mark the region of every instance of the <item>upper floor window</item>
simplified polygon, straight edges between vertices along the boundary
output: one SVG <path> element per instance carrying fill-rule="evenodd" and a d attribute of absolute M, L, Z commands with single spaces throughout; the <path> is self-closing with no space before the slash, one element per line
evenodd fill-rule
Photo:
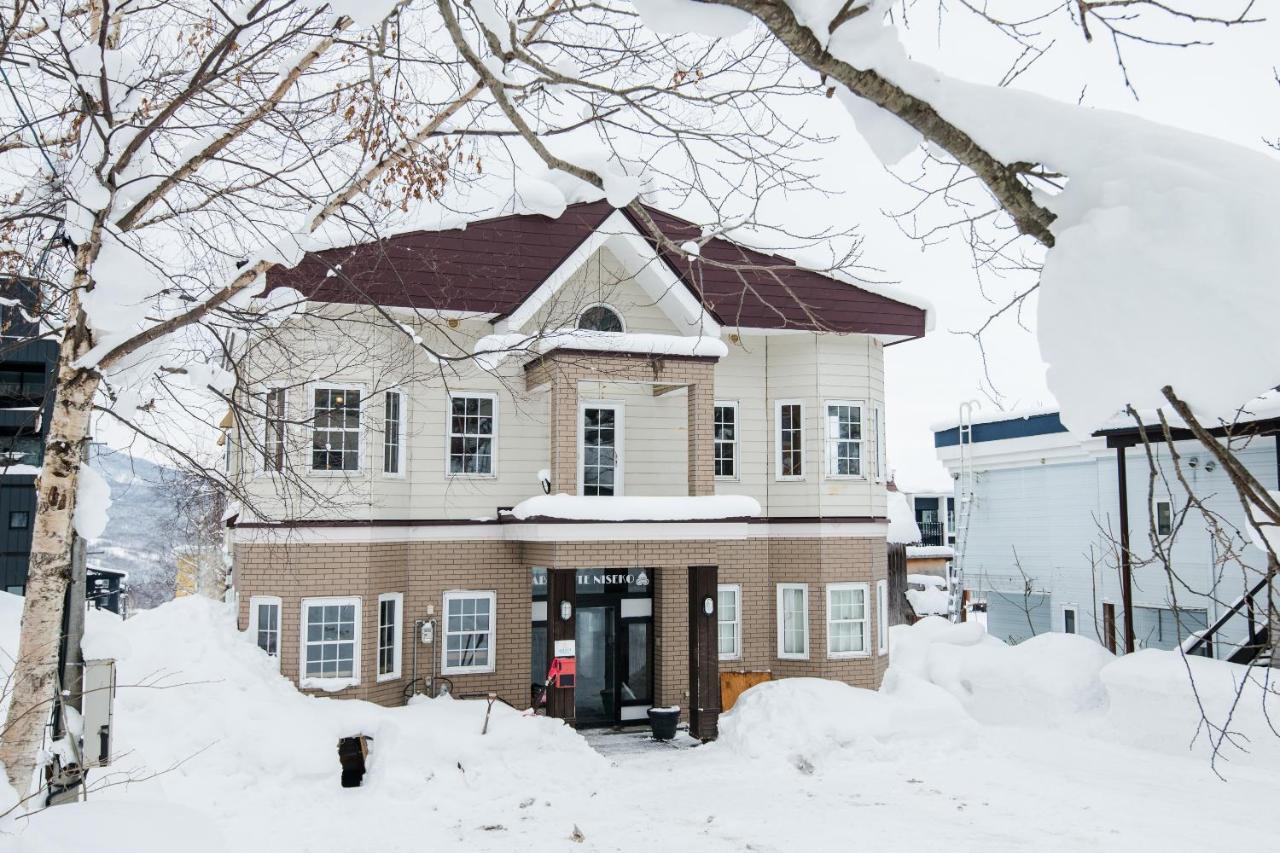
<path fill-rule="evenodd" d="M 492 476 L 495 472 L 496 394 L 450 394 L 449 448 L 448 471 L 451 475 L 475 475 Z"/>
<path fill-rule="evenodd" d="M 361 414 L 360 409 L 361 393 L 359 389 L 323 387 L 314 389 L 312 470 L 349 471 L 359 470 Z"/>
<path fill-rule="evenodd" d="M 11 364 L 6 365 L 0 372 L 0 408 L 41 406 L 46 390 L 46 370 L 42 364 Z"/>
<path fill-rule="evenodd" d="M 589 307 L 582 312 L 578 320 L 578 329 L 603 332 L 624 332 L 624 327 L 620 314 L 607 305 L 600 304 Z"/>
<path fill-rule="evenodd" d="M 1171 502 L 1161 501 L 1156 503 L 1156 509 L 1157 535 L 1162 536 L 1169 536 L 1172 532 L 1172 513 Z"/>
<path fill-rule="evenodd" d="M 776 475 L 779 479 L 788 478 L 800 479 L 803 475 L 803 428 L 804 416 L 802 403 L 794 401 L 779 401 L 776 405 L 776 428 L 777 462 Z"/>
<path fill-rule="evenodd" d="M 714 473 L 716 477 L 729 479 L 736 478 L 738 474 L 736 466 L 738 437 L 737 428 L 737 404 L 733 402 L 718 402 L 714 403 Z"/>
<path fill-rule="evenodd" d="M 402 393 L 397 391 L 389 391 L 385 393 L 384 406 L 384 474 L 402 474 L 404 440 L 404 398 Z"/>
<path fill-rule="evenodd" d="M 265 401 L 265 430 L 263 448 L 263 466 L 266 471 L 282 471 L 284 466 L 286 427 L 286 391 L 283 387 L 267 390 Z"/>
<path fill-rule="evenodd" d="M 827 475 L 834 477 L 851 477 L 863 475 L 863 450 L 862 403 L 850 401 L 826 401 L 826 411 Z"/>

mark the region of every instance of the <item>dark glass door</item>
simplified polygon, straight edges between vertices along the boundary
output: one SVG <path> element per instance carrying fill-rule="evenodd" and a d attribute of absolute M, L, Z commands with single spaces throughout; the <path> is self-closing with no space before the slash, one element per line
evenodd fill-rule
<path fill-rule="evenodd" d="M 580 607 L 577 611 L 576 633 L 577 669 L 575 688 L 575 707 L 578 725 L 606 725 L 614 723 L 618 718 L 617 680 L 616 608 L 612 606 Z"/>

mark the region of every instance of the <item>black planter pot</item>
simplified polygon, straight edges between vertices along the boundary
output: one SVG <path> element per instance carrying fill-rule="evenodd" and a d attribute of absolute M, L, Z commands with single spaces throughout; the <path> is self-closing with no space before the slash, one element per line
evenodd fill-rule
<path fill-rule="evenodd" d="M 679 718 L 679 708 L 650 708 L 648 712 L 653 737 L 657 740 L 666 741 L 675 737 Z"/>

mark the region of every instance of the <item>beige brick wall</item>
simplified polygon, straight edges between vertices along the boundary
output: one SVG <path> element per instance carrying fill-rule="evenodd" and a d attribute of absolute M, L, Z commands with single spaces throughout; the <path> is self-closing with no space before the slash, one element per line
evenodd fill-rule
<path fill-rule="evenodd" d="M 411 677 L 414 619 L 441 616 L 445 591 L 457 589 L 494 590 L 497 596 L 494 673 L 450 676 L 459 695 L 494 691 L 519 708 L 529 702 L 531 568 L 648 568 L 654 571 L 655 704 L 688 705 L 688 639 L 687 566 L 718 565 L 720 582 L 742 585 L 742 659 L 721 662 L 721 670 L 768 671 L 776 677 L 813 676 L 836 678 L 861 687 L 878 688 L 889 659 L 876 651 L 875 582 L 887 576 L 886 544 L 882 538 L 753 538 L 727 541 L 510 543 L 498 541 L 468 541 L 322 545 L 237 545 L 235 579 L 240 601 L 240 628 L 246 628 L 251 595 L 276 595 L 282 599 L 281 670 L 296 682 L 302 597 L 359 595 L 362 599 L 361 684 L 333 695 L 398 705 Z M 869 584 L 870 655 L 860 658 L 831 660 L 826 651 L 826 584 L 851 581 Z M 809 585 L 809 658 L 802 661 L 777 659 L 776 584 L 799 581 Z M 384 592 L 404 593 L 402 678 L 390 682 L 376 683 L 377 597 Z M 442 632 L 437 632 L 438 641 L 430 650 L 418 645 L 420 677 L 439 667 Z"/>

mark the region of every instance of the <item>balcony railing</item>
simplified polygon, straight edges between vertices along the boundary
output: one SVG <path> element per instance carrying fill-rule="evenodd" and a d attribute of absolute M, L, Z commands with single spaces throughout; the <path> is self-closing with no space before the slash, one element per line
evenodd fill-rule
<path fill-rule="evenodd" d="M 926 546 L 939 546 L 947 544 L 945 540 L 945 532 L 943 522 L 936 522 L 918 521 L 917 524 L 921 533 L 921 545 Z"/>

